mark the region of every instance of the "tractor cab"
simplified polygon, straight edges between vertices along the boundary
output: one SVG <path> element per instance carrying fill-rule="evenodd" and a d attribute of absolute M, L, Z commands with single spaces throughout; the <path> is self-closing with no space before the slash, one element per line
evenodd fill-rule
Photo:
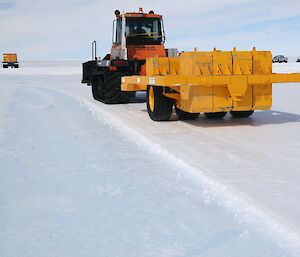
<path fill-rule="evenodd" d="M 127 13 L 123 15 L 125 16 L 119 14 L 119 10 L 115 12 L 117 18 L 114 22 L 114 27 L 116 27 L 116 31 L 113 44 L 115 46 L 120 46 L 122 43 L 122 35 L 126 38 L 126 45 L 163 45 L 165 37 L 164 38 L 162 16 L 158 15 L 155 15 L 151 10 L 149 14 L 143 14 L 142 8 L 141 11 L 140 13 Z M 122 34 L 122 24 L 124 24 L 124 34 Z M 126 19 L 123 23 L 122 19 Z"/>
<path fill-rule="evenodd" d="M 117 9 L 115 12 L 116 18 L 113 23 L 113 29 L 114 33 L 113 38 L 113 46 L 111 52 L 112 59 L 133 60 L 146 60 L 147 58 L 156 56 L 165 57 L 166 53 L 164 46 L 165 39 L 162 16 L 157 14 L 152 11 L 148 13 L 144 13 L 142 8 L 140 8 L 138 13 L 125 13 L 121 14 Z"/>

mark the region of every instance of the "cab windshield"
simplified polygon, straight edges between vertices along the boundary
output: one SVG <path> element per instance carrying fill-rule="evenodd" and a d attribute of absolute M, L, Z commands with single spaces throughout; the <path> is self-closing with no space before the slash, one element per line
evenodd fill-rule
<path fill-rule="evenodd" d="M 161 23 L 161 19 L 157 18 L 148 18 L 139 17 L 135 18 L 126 18 L 126 31 L 125 29 L 126 37 L 126 44 L 131 45 L 142 45 L 146 44 L 151 45 L 157 45 L 162 44 L 163 40 L 162 30 Z M 117 19 L 117 43 L 121 43 L 121 29 L 122 23 L 121 19 Z"/>

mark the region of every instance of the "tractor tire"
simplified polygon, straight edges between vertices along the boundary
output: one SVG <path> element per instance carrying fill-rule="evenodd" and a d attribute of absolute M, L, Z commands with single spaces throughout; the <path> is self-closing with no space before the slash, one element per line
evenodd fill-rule
<path fill-rule="evenodd" d="M 123 73 L 116 71 L 104 71 L 103 78 L 104 83 L 104 87 L 103 94 L 104 98 L 103 102 L 107 104 L 116 104 L 129 103 L 131 98 L 135 98 L 135 92 L 131 92 L 121 91 L 121 77 L 124 76 L 128 75 L 127 73 Z"/>
<path fill-rule="evenodd" d="M 209 113 L 204 113 L 205 116 L 209 119 L 221 119 L 225 117 L 227 113 L 228 112 L 213 112 Z"/>
<path fill-rule="evenodd" d="M 147 110 L 150 117 L 153 121 L 165 121 L 169 120 L 172 113 L 173 105 L 173 100 L 163 95 L 163 87 L 157 86 L 148 86 L 147 89 Z"/>
<path fill-rule="evenodd" d="M 92 80 L 92 92 L 94 99 L 107 104 L 118 104 L 129 103 L 131 98 L 135 98 L 135 92 L 125 92 L 121 91 L 121 77 L 124 76 L 128 75 L 128 74 L 115 71 L 103 71 L 101 75 L 94 76 Z"/>
<path fill-rule="evenodd" d="M 175 110 L 177 115 L 180 120 L 194 120 L 198 118 L 200 114 L 201 113 L 192 113 L 186 112 L 180 109 L 175 106 Z"/>
<path fill-rule="evenodd" d="M 8 65 L 4 65 L 3 63 L 3 68 L 8 68 Z"/>
<path fill-rule="evenodd" d="M 14 67 L 15 68 L 19 68 L 19 64 L 15 64 Z"/>
<path fill-rule="evenodd" d="M 103 76 L 95 76 L 97 77 L 93 77 L 92 84 L 92 94 L 94 99 L 100 101 L 104 101 L 104 95 L 103 91 L 104 89 L 104 85 Z"/>
<path fill-rule="evenodd" d="M 240 118 L 246 118 L 252 115 L 254 111 L 255 110 L 250 110 L 252 111 L 230 111 L 230 113 L 233 117 Z"/>

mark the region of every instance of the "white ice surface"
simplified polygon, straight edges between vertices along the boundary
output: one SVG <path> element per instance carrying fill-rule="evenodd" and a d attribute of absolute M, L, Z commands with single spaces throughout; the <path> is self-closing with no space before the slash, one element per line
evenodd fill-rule
<path fill-rule="evenodd" d="M 0 256 L 216 256 L 300 256 L 300 191 L 299 180 L 300 132 L 299 84 L 288 84 L 274 85 L 274 104 L 272 110 L 256 112 L 250 119 L 240 120 L 227 117 L 220 121 L 211 121 L 202 117 L 192 122 L 178 121 L 175 116 L 169 123 L 155 123 L 149 119 L 144 103 L 121 105 L 106 105 L 92 100 L 90 88 L 80 84 L 80 63 L 60 63 L 56 71 L 55 64 L 43 62 L 27 63 L 27 68 L 0 70 L 0 160 L 1 167 L 0 226 L 4 228 L 0 232 Z M 273 70 L 277 72 L 300 72 L 300 64 L 275 64 Z"/>

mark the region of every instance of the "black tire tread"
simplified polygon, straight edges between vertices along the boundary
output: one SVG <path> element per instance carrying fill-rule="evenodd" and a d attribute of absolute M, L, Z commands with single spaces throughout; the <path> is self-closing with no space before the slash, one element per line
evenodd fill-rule
<path fill-rule="evenodd" d="M 93 76 L 92 85 L 92 94 L 94 99 L 99 101 L 103 100 L 103 96 L 101 96 L 101 93 L 99 89 L 99 83 L 101 83 L 100 79 L 101 80 L 104 79 L 100 76 L 95 76 L 94 78 Z"/>
<path fill-rule="evenodd" d="M 131 99 L 135 96 L 135 92 L 127 92 L 121 91 L 121 77 L 124 76 L 129 75 L 129 74 L 116 71 L 103 71 L 102 74 L 93 77 L 92 86 L 92 92 L 94 99 L 102 102 L 108 104 L 118 104 L 129 103 Z"/>
<path fill-rule="evenodd" d="M 221 119 L 225 117 L 227 113 L 228 112 L 212 112 L 208 113 L 204 113 L 205 116 L 209 119 Z"/>
<path fill-rule="evenodd" d="M 186 112 L 180 109 L 175 106 L 175 110 L 177 115 L 180 120 L 194 120 L 198 118 L 200 114 L 201 113 L 192 113 Z"/>
<path fill-rule="evenodd" d="M 127 92 L 121 91 L 121 77 L 129 74 L 112 71 L 107 71 L 105 72 L 104 73 L 104 85 L 105 83 L 104 92 L 104 102 L 107 104 L 129 103 L 131 98 L 134 97 L 134 92 Z"/>
<path fill-rule="evenodd" d="M 173 107 L 173 100 L 163 95 L 163 87 L 157 86 L 148 86 L 147 89 L 147 107 L 148 113 L 151 119 L 155 121 L 167 121 L 169 120 L 172 113 Z M 153 87 L 154 93 L 154 108 L 153 112 L 150 108 L 149 101 L 149 91 L 150 87 Z"/>
<path fill-rule="evenodd" d="M 252 111 L 230 111 L 230 113 L 233 117 L 240 118 L 246 118 L 252 115 L 254 111 L 255 110 L 250 110 Z"/>

